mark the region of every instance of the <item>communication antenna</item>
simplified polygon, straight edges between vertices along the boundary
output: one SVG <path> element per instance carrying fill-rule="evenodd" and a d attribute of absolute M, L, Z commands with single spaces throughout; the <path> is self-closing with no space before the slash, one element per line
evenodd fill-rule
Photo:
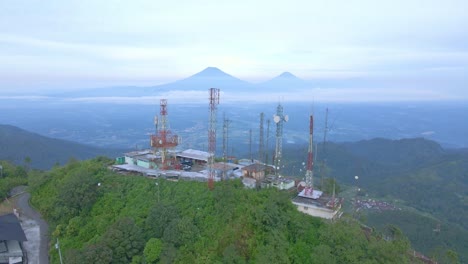
<path fill-rule="evenodd" d="M 228 144 L 228 133 L 229 125 L 231 121 L 225 117 L 225 113 L 223 113 L 223 158 L 224 162 L 223 179 L 226 179 L 226 164 L 227 160 Z"/>
<path fill-rule="evenodd" d="M 264 156 L 263 157 L 264 149 L 264 126 L 263 128 L 264 120 L 264 112 L 260 113 L 260 121 L 259 138 L 259 145 L 258 158 L 260 162 L 261 162 Z"/>
<path fill-rule="evenodd" d="M 171 158 L 168 155 L 168 149 L 173 148 L 179 145 L 180 139 L 177 135 L 172 133 L 168 128 L 167 121 L 167 99 L 160 99 L 160 114 L 161 118 L 158 120 L 157 115 L 154 119 L 155 126 L 156 130 L 156 134 L 150 136 L 150 144 L 154 151 L 158 150 L 161 154 L 161 168 L 166 171 L 169 167 Z M 153 162 L 155 161 L 153 158 Z"/>
<path fill-rule="evenodd" d="M 282 153 L 282 147 L 283 127 L 283 123 L 288 121 L 289 119 L 288 115 L 284 115 L 283 112 L 283 106 L 279 103 L 277 107 L 277 112 L 273 117 L 273 119 L 276 124 L 276 139 L 275 160 L 275 164 L 274 162 L 275 170 L 275 178 L 279 178 L 279 172 L 281 163 Z"/>
<path fill-rule="evenodd" d="M 208 150 L 209 154 L 208 165 L 209 171 L 208 186 L 211 191 L 214 187 L 214 182 L 215 172 L 213 167 L 216 148 L 216 121 L 217 107 L 219 104 L 220 94 L 220 90 L 216 88 L 210 88 L 209 91 L 210 95 L 209 102 L 209 118 L 208 141 Z"/>
<path fill-rule="evenodd" d="M 309 137 L 309 141 L 308 154 L 306 175 L 306 185 L 304 195 L 309 196 L 313 194 L 314 185 L 313 184 L 313 160 L 314 162 L 313 153 L 313 115 L 310 115 L 309 130 L 310 128 Z"/>
<path fill-rule="evenodd" d="M 323 146 L 323 150 L 322 168 L 321 173 L 321 185 L 323 189 L 324 183 L 324 174 L 327 172 L 325 171 L 327 159 L 326 150 L 327 137 L 328 129 L 328 115 L 329 111 L 327 107 L 326 109 L 325 124 L 324 131 Z"/>
<path fill-rule="evenodd" d="M 252 150 L 252 129 L 249 129 L 249 150 L 250 160 L 253 161 Z"/>
<path fill-rule="evenodd" d="M 269 146 L 270 128 L 270 119 L 268 119 L 267 122 L 267 130 L 266 143 L 265 160 L 265 164 L 268 164 L 268 160 Z"/>

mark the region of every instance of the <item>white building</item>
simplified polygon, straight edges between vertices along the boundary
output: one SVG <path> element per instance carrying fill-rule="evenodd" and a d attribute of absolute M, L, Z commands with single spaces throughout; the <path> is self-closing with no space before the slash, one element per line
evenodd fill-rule
<path fill-rule="evenodd" d="M 305 190 L 302 190 L 292 201 L 299 211 L 312 216 L 332 220 L 340 218 L 342 214 L 341 206 L 343 199 L 341 198 L 335 198 L 331 197 L 323 196 L 321 191 L 315 190 L 312 191 L 311 195 L 305 195 Z"/>

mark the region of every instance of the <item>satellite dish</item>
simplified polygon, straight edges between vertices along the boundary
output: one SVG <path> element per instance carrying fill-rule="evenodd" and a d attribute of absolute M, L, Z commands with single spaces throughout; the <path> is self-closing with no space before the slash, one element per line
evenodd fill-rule
<path fill-rule="evenodd" d="M 157 126 L 158 122 L 158 118 L 156 115 L 154 118 L 154 124 L 156 124 Z"/>
<path fill-rule="evenodd" d="M 274 121 L 275 123 L 279 123 L 281 118 L 277 115 L 274 115 Z"/>
<path fill-rule="evenodd" d="M 159 140 L 159 144 L 162 144 L 162 140 Z"/>
<path fill-rule="evenodd" d="M 284 119 L 287 123 L 289 119 L 289 117 L 290 116 L 286 115 L 285 114 Z"/>

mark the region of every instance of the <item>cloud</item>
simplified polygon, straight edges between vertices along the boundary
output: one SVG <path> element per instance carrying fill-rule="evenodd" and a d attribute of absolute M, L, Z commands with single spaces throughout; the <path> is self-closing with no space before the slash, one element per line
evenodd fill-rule
<path fill-rule="evenodd" d="M 290 71 L 305 79 L 325 78 L 330 79 L 394 77 L 396 81 L 422 79 L 420 86 L 415 82 L 407 83 L 423 89 L 429 71 L 436 71 L 439 78 L 459 87 L 464 80 L 460 73 L 468 71 L 468 28 L 460 26 L 468 23 L 466 13 L 468 2 L 459 0 L 428 0 L 423 2 L 398 0 L 385 2 L 368 0 L 292 1 L 246 1 L 182 0 L 177 2 L 141 0 L 135 2 L 117 1 L 36 1 L 18 0 L 0 2 L 0 73 L 0 89 L 7 86 L 33 89 L 54 86 L 64 90 L 81 85 L 88 87 L 114 84 L 127 80 L 142 81 L 176 80 L 190 75 L 208 66 L 216 66 L 237 77 L 255 81 L 268 79 L 284 71 Z M 22 76 L 19 81 L 7 76 Z"/>

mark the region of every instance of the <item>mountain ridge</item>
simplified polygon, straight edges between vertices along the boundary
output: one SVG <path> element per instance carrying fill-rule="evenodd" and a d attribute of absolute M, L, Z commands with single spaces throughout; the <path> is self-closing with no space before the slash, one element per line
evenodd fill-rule
<path fill-rule="evenodd" d="M 229 92 L 250 92 L 254 89 L 261 89 L 267 91 L 277 91 L 285 89 L 296 89 L 305 88 L 310 86 L 309 82 L 299 78 L 291 73 L 286 71 L 280 74 L 267 81 L 259 83 L 253 83 L 243 80 L 223 71 L 217 67 L 210 66 L 196 73 L 184 78 L 167 83 L 151 86 L 137 86 L 131 85 L 107 87 L 73 91 L 57 94 L 51 94 L 51 96 L 66 97 L 102 97 L 123 96 L 127 97 L 150 96 L 163 92 L 176 91 L 193 91 L 206 90 L 210 88 L 219 88 L 224 91 Z"/>
<path fill-rule="evenodd" d="M 30 167 L 40 169 L 49 169 L 57 163 L 64 164 L 72 158 L 81 159 L 87 159 L 101 155 L 114 156 L 120 155 L 123 150 L 117 149 L 106 149 L 85 145 L 70 141 L 46 137 L 11 125 L 0 124 L 0 160 L 7 160 L 16 164 L 21 165 L 25 164 L 26 158 L 30 159 Z"/>

